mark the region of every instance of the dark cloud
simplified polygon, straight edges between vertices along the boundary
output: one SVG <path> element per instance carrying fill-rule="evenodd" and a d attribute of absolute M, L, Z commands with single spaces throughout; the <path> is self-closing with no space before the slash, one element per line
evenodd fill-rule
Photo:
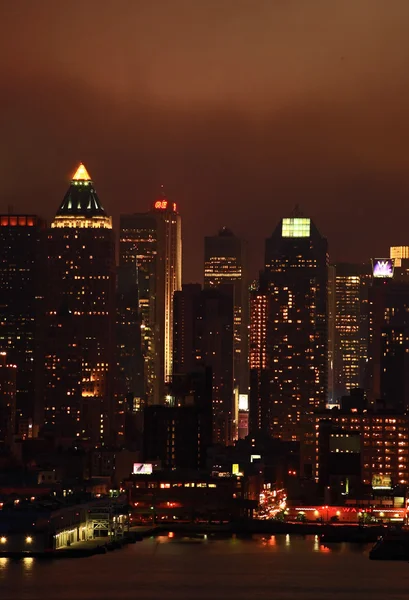
<path fill-rule="evenodd" d="M 63 196 L 69 175 L 79 160 L 87 163 L 105 207 L 117 218 L 120 212 L 147 210 L 162 182 L 183 215 L 186 280 L 201 278 L 202 238 L 225 224 L 249 239 L 253 272 L 262 265 L 263 239 L 273 231 L 278 219 L 299 204 L 329 239 L 333 259 L 358 260 L 385 253 L 390 243 L 409 243 L 408 221 L 409 99 L 409 3 L 405 0 L 284 1 L 276 0 L 209 0 L 101 1 L 87 0 L 66 2 L 14 0 L 0 5 L 0 164 L 0 210 L 11 203 L 19 210 L 34 210 L 51 217 Z"/>

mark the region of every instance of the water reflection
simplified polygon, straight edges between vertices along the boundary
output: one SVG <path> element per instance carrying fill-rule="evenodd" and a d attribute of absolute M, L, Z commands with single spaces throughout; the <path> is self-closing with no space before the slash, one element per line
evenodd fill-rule
<path fill-rule="evenodd" d="M 8 565 L 9 559 L 6 557 L 1 557 L 0 560 L 0 571 L 6 569 Z"/>
<path fill-rule="evenodd" d="M 321 543 L 320 544 L 320 539 L 319 535 L 315 535 L 314 538 L 314 544 L 313 548 L 314 552 L 318 552 L 326 554 L 331 552 L 331 549 L 327 546 Z"/>
<path fill-rule="evenodd" d="M 24 569 L 26 572 L 30 572 L 32 569 L 34 562 L 34 558 L 32 557 L 24 557 L 23 562 Z"/>

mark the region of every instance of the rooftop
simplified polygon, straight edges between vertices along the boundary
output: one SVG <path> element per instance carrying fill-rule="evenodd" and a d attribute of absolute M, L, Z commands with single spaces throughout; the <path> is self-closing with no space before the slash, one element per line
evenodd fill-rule
<path fill-rule="evenodd" d="M 94 187 L 94 184 L 84 164 L 80 163 L 70 183 L 70 185 L 56 214 L 52 227 L 95 227 L 112 228 L 112 223 L 101 203 Z"/>

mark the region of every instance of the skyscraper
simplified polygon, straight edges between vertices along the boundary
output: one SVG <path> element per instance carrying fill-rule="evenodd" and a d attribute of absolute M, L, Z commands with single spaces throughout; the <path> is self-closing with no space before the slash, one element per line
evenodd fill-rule
<path fill-rule="evenodd" d="M 368 354 L 369 386 L 369 398 L 372 404 L 378 400 L 382 400 L 390 409 L 400 411 L 409 410 L 409 315 L 408 310 L 409 282 L 399 280 L 395 281 L 390 277 L 380 278 L 375 276 L 369 292 L 369 349 Z"/>
<path fill-rule="evenodd" d="M 182 269 L 182 253 L 181 218 L 177 211 L 177 206 L 163 196 L 153 203 L 153 207 L 149 212 L 124 215 L 120 217 L 120 265 L 132 263 L 137 265 L 139 307 L 142 333 L 142 343 L 145 362 L 145 377 L 146 395 L 149 403 L 157 404 L 163 402 L 164 392 L 164 383 L 170 380 L 172 372 L 173 320 L 173 293 L 181 289 Z"/>
<path fill-rule="evenodd" d="M 198 284 L 183 285 L 182 290 L 175 293 L 174 300 L 174 378 L 197 370 L 198 366 L 211 369 L 212 381 L 213 442 L 225 445 L 231 444 L 235 436 L 234 425 L 233 362 L 233 290 L 231 285 L 201 290 Z"/>
<path fill-rule="evenodd" d="M 120 222 L 119 268 L 124 269 L 128 264 L 130 269 L 136 268 L 138 309 L 141 327 L 141 341 L 144 360 L 144 389 L 147 399 L 151 402 L 158 403 L 160 395 L 159 384 L 160 367 L 159 360 L 158 329 L 156 318 L 157 307 L 156 302 L 158 250 L 158 235 L 156 219 L 151 213 L 129 215 L 120 215 Z M 132 311 L 135 298 L 129 298 L 129 306 L 124 306 L 124 311 Z"/>
<path fill-rule="evenodd" d="M 92 443 L 105 443 L 114 440 L 114 405 L 113 398 L 115 303 L 115 251 L 112 221 L 102 206 L 91 179 L 82 163 L 75 174 L 52 223 L 47 240 L 48 264 L 48 286 L 46 296 L 46 332 L 44 357 L 45 367 L 45 402 L 44 425 L 46 430 L 61 438 L 89 439 Z"/>
<path fill-rule="evenodd" d="M 270 299 L 270 316 L 267 343 L 268 368 L 271 373 L 272 409 L 273 421 L 272 427 L 273 435 L 288 440 L 299 439 L 299 425 L 302 415 L 325 404 L 327 389 L 327 272 L 328 262 L 327 241 L 321 235 L 311 220 L 296 213 L 290 218 L 283 218 L 271 237 L 266 240 L 264 274 Z"/>
<path fill-rule="evenodd" d="M 330 321 L 329 340 L 333 340 L 332 362 L 329 366 L 329 386 L 332 390 L 331 401 L 336 401 L 356 387 L 364 388 L 366 373 L 368 346 L 368 292 L 372 277 L 371 264 L 355 264 L 339 263 L 333 267 L 333 274 L 329 281 L 329 294 L 332 299 L 333 315 Z"/>
<path fill-rule="evenodd" d="M 248 327 L 249 323 L 248 304 L 248 288 L 245 245 L 243 241 L 232 233 L 227 227 L 223 227 L 216 236 L 205 236 L 204 257 L 204 288 L 217 287 L 228 284 L 233 286 L 234 294 L 234 380 L 240 394 L 248 394 L 248 373 L 249 369 L 248 358 Z"/>
<path fill-rule="evenodd" d="M 2 214 L 0 218 L 0 351 L 7 351 L 7 360 L 17 366 L 16 391 L 16 424 L 17 432 L 22 438 L 37 436 L 39 422 L 38 403 L 40 399 L 37 367 L 39 363 L 38 354 L 41 335 L 42 300 L 44 288 L 43 276 L 45 268 L 44 235 L 46 223 L 35 215 L 24 215 Z"/>
<path fill-rule="evenodd" d="M 15 432 L 16 406 L 16 379 L 17 369 L 16 365 L 10 364 L 8 360 L 6 352 L 0 352 L 0 444 L 10 445 Z"/>

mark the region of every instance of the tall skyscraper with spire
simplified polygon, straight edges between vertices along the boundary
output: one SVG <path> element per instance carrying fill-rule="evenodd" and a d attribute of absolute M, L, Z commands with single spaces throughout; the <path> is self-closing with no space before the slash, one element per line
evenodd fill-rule
<path fill-rule="evenodd" d="M 145 364 L 145 390 L 148 403 L 156 404 L 164 402 L 164 383 L 170 380 L 172 373 L 173 349 L 173 298 L 174 292 L 181 289 L 182 279 L 182 247 L 181 218 L 177 210 L 177 205 L 166 197 L 162 189 L 161 196 L 153 202 L 152 208 L 148 212 L 120 215 L 120 265 L 137 264 L 138 289 L 142 344 Z"/>
<path fill-rule="evenodd" d="M 115 249 L 111 218 L 107 214 L 98 197 L 92 179 L 82 163 L 74 175 L 49 230 L 47 242 L 48 266 L 48 285 L 45 302 L 46 314 L 45 318 L 46 326 L 44 350 L 45 375 L 44 382 L 44 428 L 59 438 L 90 440 L 94 444 L 110 442 L 115 438 L 113 392 L 115 306 Z"/>
<path fill-rule="evenodd" d="M 327 241 L 319 232 L 310 218 L 304 218 L 297 209 L 291 217 L 282 219 L 270 238 L 266 240 L 264 276 L 269 296 L 269 316 L 266 335 L 267 343 L 267 367 L 270 371 L 271 433 L 275 436 L 289 441 L 298 439 L 300 422 L 305 414 L 325 405 L 327 390 L 327 288 L 328 254 Z"/>

